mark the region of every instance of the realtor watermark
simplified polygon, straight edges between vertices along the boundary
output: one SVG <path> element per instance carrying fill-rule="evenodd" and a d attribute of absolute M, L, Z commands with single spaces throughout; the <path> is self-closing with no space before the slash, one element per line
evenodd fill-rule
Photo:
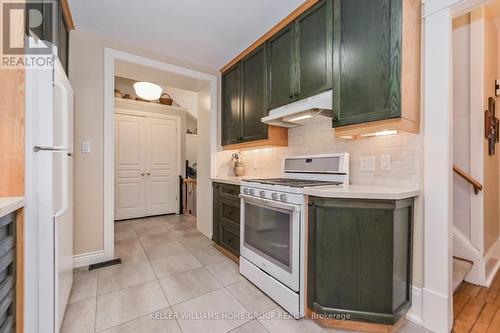
<path fill-rule="evenodd" d="M 26 1 L 12 0 L 0 0 L 1 32 L 1 40 L 0 69 L 39 68 L 52 68 L 54 63 L 54 54 L 53 45 L 56 35 L 56 28 L 55 24 L 59 8 L 57 2 L 52 0 L 46 1 L 30 0 Z"/>
<path fill-rule="evenodd" d="M 274 311 L 262 313 L 258 312 L 177 312 L 163 312 L 159 311 L 150 313 L 149 320 L 175 320 L 179 319 L 184 320 L 252 320 L 256 319 L 263 320 L 284 320 L 299 319 L 304 317 L 298 314 L 290 314 L 286 312 L 274 312 Z M 316 320 L 329 319 L 344 321 L 352 319 L 349 314 L 322 314 L 312 313 L 310 319 Z"/>

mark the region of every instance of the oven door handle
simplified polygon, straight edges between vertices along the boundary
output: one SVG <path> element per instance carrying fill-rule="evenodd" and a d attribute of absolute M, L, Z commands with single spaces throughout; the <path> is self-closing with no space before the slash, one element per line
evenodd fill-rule
<path fill-rule="evenodd" d="M 250 196 L 244 194 L 240 194 L 239 197 L 244 200 L 250 202 L 266 205 L 266 206 L 280 209 L 297 212 L 300 212 L 300 205 L 288 204 L 274 201 L 266 199 L 258 198 Z"/>

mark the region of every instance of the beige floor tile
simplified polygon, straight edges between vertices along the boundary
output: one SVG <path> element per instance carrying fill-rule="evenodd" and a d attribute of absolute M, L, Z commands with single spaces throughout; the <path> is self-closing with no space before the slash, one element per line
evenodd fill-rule
<path fill-rule="evenodd" d="M 114 237 L 115 242 L 132 239 L 137 239 L 137 235 L 135 231 L 132 229 L 128 229 L 130 230 L 127 230 L 115 232 Z"/>
<path fill-rule="evenodd" d="M 205 235 L 201 234 L 193 237 L 183 238 L 179 238 L 179 240 L 185 248 L 191 251 L 202 248 L 213 246 L 215 243 L 207 237 Z"/>
<path fill-rule="evenodd" d="M 98 331 L 110 328 L 124 323 L 128 321 L 148 315 L 152 312 L 161 310 L 169 306 L 160 286 L 158 281 L 153 281 L 119 290 L 114 292 L 98 296 L 97 303 L 96 330 Z"/>
<path fill-rule="evenodd" d="M 279 306 L 274 302 L 265 294 L 251 283 L 245 279 L 244 280 L 237 282 L 226 287 L 231 294 L 250 312 L 255 313 L 264 313 L 269 311 Z"/>
<path fill-rule="evenodd" d="M 170 305 L 174 305 L 217 289 L 222 288 L 222 286 L 205 268 L 201 267 L 190 271 L 166 277 L 160 280 L 160 283 L 166 295 L 168 301 Z"/>
<path fill-rule="evenodd" d="M 115 221 L 114 224 L 114 230 L 115 232 L 119 232 L 131 230 L 134 230 L 133 225 L 133 223 L 134 222 L 126 220 L 128 221 Z"/>
<path fill-rule="evenodd" d="M 147 234 L 139 236 L 140 242 L 141 242 L 143 246 L 148 246 L 160 244 L 169 243 L 173 244 L 177 242 L 178 242 L 174 235 L 169 231 L 166 231 L 166 230 L 161 232 L 153 234 Z"/>
<path fill-rule="evenodd" d="M 179 304 L 173 306 L 172 308 L 178 317 L 178 321 L 183 333 L 197 333 L 201 332 L 220 333 L 227 332 L 239 326 L 248 321 L 248 313 L 244 307 L 225 289 L 220 289 L 209 293 Z M 205 319 L 199 319 L 203 315 L 211 315 L 213 318 Z"/>
<path fill-rule="evenodd" d="M 295 319 L 282 309 L 278 307 L 278 308 L 272 310 L 265 315 L 258 319 L 261 324 L 271 333 L 280 333 L 284 332 L 291 333 L 304 333 L 302 332 L 314 333 L 325 332 L 325 329 L 315 323 L 311 320 L 302 319 L 298 320 Z"/>
<path fill-rule="evenodd" d="M 206 265 L 226 260 L 228 258 L 224 255 L 214 247 L 213 246 L 209 246 L 201 249 L 196 249 L 191 252 L 197 259 L 201 264 Z"/>
<path fill-rule="evenodd" d="M 138 263 L 143 262 L 147 262 L 148 260 L 146 253 L 140 241 L 136 238 L 137 239 L 132 239 L 115 242 L 115 258 L 121 258 L 123 264 Z"/>
<path fill-rule="evenodd" d="M 136 332 L 145 333 L 182 333 L 176 319 L 172 316 L 173 312 L 170 308 L 166 308 L 157 312 L 126 323 L 101 332 L 102 333 L 138 333 Z"/>
<path fill-rule="evenodd" d="M 98 294 L 100 295 L 139 284 L 149 281 L 155 280 L 156 277 L 149 262 L 142 262 L 144 263 L 124 264 L 116 265 L 98 270 Z"/>
<path fill-rule="evenodd" d="M 139 223 L 134 223 L 134 228 L 136 232 L 139 237 L 147 235 L 151 235 L 160 233 L 168 231 L 167 230 L 167 229 L 162 222 L 158 221 L 145 221 L 147 222 Z"/>
<path fill-rule="evenodd" d="M 268 333 L 268 332 L 257 320 L 253 320 L 240 326 L 229 332 L 231 333 Z"/>
<path fill-rule="evenodd" d="M 96 306 L 96 297 L 88 299 L 73 303 L 68 305 L 66 310 L 64 319 L 62 323 L 60 333 L 94 333 L 95 322 Z"/>
<path fill-rule="evenodd" d="M 223 261 L 207 265 L 206 268 L 225 286 L 232 284 L 239 281 L 241 281 L 245 278 L 239 273 L 239 269 L 238 265 L 228 259 L 226 259 Z"/>
<path fill-rule="evenodd" d="M 167 243 L 154 244 L 150 245 L 144 247 L 149 260 L 154 260 L 170 256 L 179 254 L 188 253 L 188 251 L 181 243 L 176 240 L 174 240 Z"/>
<path fill-rule="evenodd" d="M 97 271 L 88 271 L 88 268 L 84 270 L 75 270 L 74 273 L 73 284 L 70 295 L 69 300 L 69 304 L 74 303 L 79 301 L 97 296 Z"/>
<path fill-rule="evenodd" d="M 174 236 L 180 239 L 188 239 L 188 238 L 205 236 L 195 228 L 193 227 L 189 227 L 182 229 L 178 230 L 174 230 L 172 229 L 171 231 Z"/>
<path fill-rule="evenodd" d="M 176 274 L 198 268 L 203 266 L 190 253 L 186 252 L 170 256 L 160 259 L 151 261 L 151 264 L 158 278 L 162 278 L 167 276 Z"/>

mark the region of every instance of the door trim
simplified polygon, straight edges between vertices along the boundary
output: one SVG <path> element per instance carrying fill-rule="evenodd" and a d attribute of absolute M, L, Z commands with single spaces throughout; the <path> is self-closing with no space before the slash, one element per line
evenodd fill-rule
<path fill-rule="evenodd" d="M 156 60 L 114 49 L 105 47 L 104 52 L 104 150 L 103 158 L 104 178 L 103 194 L 104 208 L 103 217 L 104 231 L 103 235 L 104 241 L 104 252 L 105 260 L 110 260 L 114 258 L 114 114 L 115 106 L 114 89 L 115 61 L 119 60 L 154 68 L 159 70 L 181 75 L 207 82 L 210 87 L 210 149 L 211 153 L 210 166 L 210 177 L 215 177 L 215 160 L 212 153 L 217 152 L 219 147 L 217 142 L 220 142 L 220 131 L 218 131 L 220 120 L 220 114 L 218 111 L 218 80 L 217 76 Z M 212 224 L 212 207 L 209 207 L 209 213 L 204 224 Z M 200 183 L 205 180 L 200 178 Z M 210 185 L 210 178 L 208 182 Z"/>

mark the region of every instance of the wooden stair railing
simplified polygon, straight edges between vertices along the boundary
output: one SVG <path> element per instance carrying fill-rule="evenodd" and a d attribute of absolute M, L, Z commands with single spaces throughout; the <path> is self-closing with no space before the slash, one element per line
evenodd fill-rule
<path fill-rule="evenodd" d="M 474 191 L 476 195 L 481 191 L 483 190 L 483 185 L 476 180 L 471 176 L 466 173 L 465 171 L 461 170 L 458 166 L 454 165 L 453 167 L 453 171 L 464 179 L 473 186 Z"/>

